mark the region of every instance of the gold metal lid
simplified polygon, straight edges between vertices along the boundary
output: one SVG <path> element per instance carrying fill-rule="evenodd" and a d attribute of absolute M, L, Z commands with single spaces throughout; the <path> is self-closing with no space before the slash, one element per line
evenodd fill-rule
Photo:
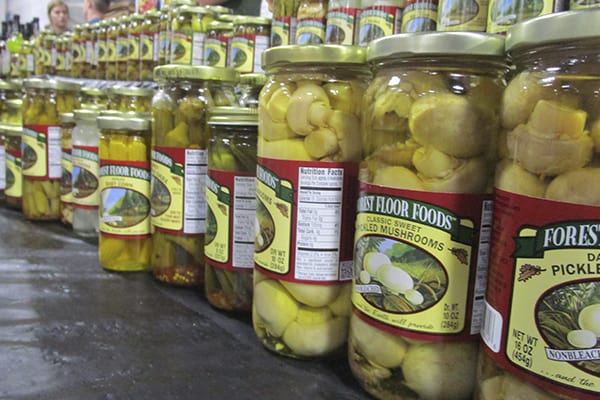
<path fill-rule="evenodd" d="M 125 86 L 115 86 L 107 89 L 107 95 L 110 96 L 120 95 L 121 96 L 133 96 L 146 97 L 150 97 L 154 95 L 154 89 L 149 88 L 145 88 L 133 86 L 129 87 Z"/>
<path fill-rule="evenodd" d="M 79 91 L 81 88 L 81 84 L 75 82 L 59 81 L 51 79 L 29 78 L 31 79 L 23 79 L 23 86 L 26 90 L 27 88 L 46 89 L 52 89 L 64 91 Z"/>
<path fill-rule="evenodd" d="M 212 20 L 208 25 L 208 30 L 214 29 L 217 30 L 233 30 L 233 24 L 230 22 L 226 22 L 219 20 Z"/>
<path fill-rule="evenodd" d="M 84 109 L 75 109 L 73 112 L 74 117 L 76 120 L 95 121 L 98 116 L 100 115 L 100 111 L 98 110 Z"/>
<path fill-rule="evenodd" d="M 99 129 L 119 130 L 142 131 L 149 130 L 151 127 L 151 113 L 127 112 L 108 112 L 102 111 L 96 120 Z"/>
<path fill-rule="evenodd" d="M 10 81 L 0 80 L 0 90 L 13 90 L 14 88 Z"/>
<path fill-rule="evenodd" d="M 106 96 L 106 91 L 102 89 L 98 88 L 84 87 L 81 89 L 81 93 L 84 95 L 95 97 L 100 96 Z"/>
<path fill-rule="evenodd" d="M 219 21 L 222 22 L 233 23 L 234 19 L 238 17 L 237 15 L 229 14 L 222 14 L 217 17 L 218 22 Z"/>
<path fill-rule="evenodd" d="M 22 99 L 10 99 L 6 101 L 6 104 L 7 108 L 12 109 L 20 109 L 22 106 Z"/>
<path fill-rule="evenodd" d="M 229 15 L 233 14 L 233 9 L 219 5 L 206 5 L 205 7 L 215 12 L 220 15 L 222 14 Z"/>
<path fill-rule="evenodd" d="M 61 123 L 66 124 L 73 123 L 75 122 L 75 118 L 73 113 L 59 113 L 59 116 Z"/>
<path fill-rule="evenodd" d="M 203 66 L 170 65 L 169 65 L 156 67 L 154 70 L 154 80 L 169 79 L 209 80 L 236 82 L 239 78 L 239 73 L 232 68 L 221 67 Z"/>
<path fill-rule="evenodd" d="M 504 36 L 475 32 L 419 32 L 417 33 L 405 33 L 388 36 L 377 39 L 368 44 L 366 58 L 368 62 L 391 56 L 407 58 L 426 55 L 477 56 L 504 57 Z"/>
<path fill-rule="evenodd" d="M 263 86 L 266 82 L 266 75 L 262 73 L 246 73 L 248 74 L 244 74 L 240 75 L 239 82 L 237 82 L 241 85 L 246 85 Z"/>
<path fill-rule="evenodd" d="M 208 125 L 258 125 L 258 110 L 255 108 L 222 106 L 218 107 L 212 107 L 208 109 Z"/>
<path fill-rule="evenodd" d="M 287 45 L 268 48 L 262 54 L 262 66 L 265 68 L 287 64 L 307 63 L 324 64 L 365 64 L 365 59 L 366 51 L 364 47 L 357 46 L 337 45 Z"/>
<path fill-rule="evenodd" d="M 23 129 L 21 125 L 0 124 L 0 132 L 2 132 L 7 136 L 13 136 L 11 137 L 21 136 L 22 132 Z"/>
<path fill-rule="evenodd" d="M 178 14 L 182 13 L 183 14 L 201 14 L 205 15 L 209 14 L 211 15 L 215 15 L 215 12 L 210 10 L 209 8 L 201 6 L 189 5 L 185 5 L 178 7 L 176 11 L 177 13 Z"/>

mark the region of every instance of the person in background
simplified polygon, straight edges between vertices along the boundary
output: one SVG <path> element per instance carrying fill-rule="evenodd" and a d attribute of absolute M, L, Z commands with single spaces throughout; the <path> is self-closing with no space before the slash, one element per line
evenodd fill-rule
<path fill-rule="evenodd" d="M 109 7 L 108 12 L 104 15 L 104 19 L 109 19 L 131 14 L 135 12 L 135 0 L 112 0 Z"/>
<path fill-rule="evenodd" d="M 83 14 L 85 21 L 89 24 L 93 24 L 99 22 L 104 19 L 104 16 L 108 10 L 110 5 L 110 0 L 84 0 L 83 7 Z"/>
<path fill-rule="evenodd" d="M 49 30 L 58 35 L 59 35 L 69 30 L 68 28 L 69 16 L 69 9 L 66 3 L 62 0 L 52 0 L 48 3 L 47 10 L 49 24 L 45 28 Z"/>

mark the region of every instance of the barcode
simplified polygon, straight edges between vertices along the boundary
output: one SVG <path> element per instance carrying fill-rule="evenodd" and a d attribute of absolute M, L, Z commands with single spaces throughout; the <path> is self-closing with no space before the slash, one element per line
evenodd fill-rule
<path fill-rule="evenodd" d="M 502 327 L 502 323 L 503 323 L 501 314 L 496 310 L 486 301 L 485 303 L 484 318 L 483 324 L 481 332 L 481 336 L 484 342 L 493 352 L 497 353 L 500 351 Z"/>

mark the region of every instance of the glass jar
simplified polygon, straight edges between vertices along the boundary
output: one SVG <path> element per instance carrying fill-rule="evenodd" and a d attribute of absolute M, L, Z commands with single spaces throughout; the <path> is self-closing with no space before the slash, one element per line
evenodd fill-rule
<path fill-rule="evenodd" d="M 204 251 L 206 261 L 205 268 L 205 292 L 208 302 L 215 307 L 228 311 L 250 312 L 252 307 L 254 252 L 254 233 L 256 202 L 256 150 L 258 130 L 258 115 L 256 109 L 233 107 L 214 107 L 209 110 L 208 173 L 206 188 L 207 218 Z"/>
<path fill-rule="evenodd" d="M 22 203 L 22 194 L 23 196 L 22 185 L 21 154 L 21 143 L 22 127 L 18 126 L 0 125 L 0 131 L 3 132 L 5 139 L 5 168 L 6 172 L 5 203 L 8 207 L 20 210 Z"/>
<path fill-rule="evenodd" d="M 236 104 L 233 89 L 238 74 L 232 69 L 202 66 L 169 66 L 159 66 L 154 72 L 155 79 L 159 84 L 159 89 L 153 99 L 154 132 L 152 158 L 152 216 L 154 248 L 152 260 L 153 275 L 156 279 L 170 284 L 184 286 L 202 286 L 204 274 L 204 237 L 206 230 L 206 199 L 205 186 L 207 170 L 207 108 L 215 106 L 230 106 Z"/>
<path fill-rule="evenodd" d="M 222 22 L 217 20 L 218 21 L 212 21 L 208 26 L 208 30 L 206 40 L 204 61 L 205 65 L 220 67 L 225 67 L 228 65 L 229 41 L 233 35 L 233 23 Z"/>
<path fill-rule="evenodd" d="M 35 40 L 34 48 L 35 60 L 35 68 L 34 66 L 35 75 L 40 75 L 44 73 L 44 61 L 46 56 L 44 47 L 44 39 L 48 32 L 49 31 L 44 30 L 39 32 Z M 74 28 L 74 32 L 78 32 L 77 30 L 78 24 Z"/>
<path fill-rule="evenodd" d="M 355 44 L 354 40 L 358 26 L 358 19 L 361 7 L 361 0 L 341 0 L 329 1 L 327 13 L 325 35 L 325 43 L 332 44 L 336 44 L 351 45 Z"/>
<path fill-rule="evenodd" d="M 321 44 L 325 42 L 325 36 L 326 22 L 328 7 L 328 0 L 300 0 L 298 5 L 297 14 L 297 20 L 295 44 Z"/>
<path fill-rule="evenodd" d="M 106 45 L 107 49 L 107 56 L 105 76 L 106 80 L 117 80 L 117 43 L 119 35 L 120 19 L 118 18 L 114 18 L 108 21 Z"/>
<path fill-rule="evenodd" d="M 361 154 L 360 131 L 360 105 L 370 74 L 365 62 L 365 49 L 354 46 L 328 45 L 291 45 L 271 48 L 264 52 L 267 80 L 259 96 L 259 130 L 257 167 L 254 292 L 253 322 L 256 334 L 266 348 L 282 355 L 303 358 L 333 355 L 345 349 L 350 312 L 352 265 L 352 244 L 356 195 L 355 183 Z"/>
<path fill-rule="evenodd" d="M 95 88 L 89 87 L 84 87 L 81 91 L 81 108 L 84 109 L 97 109 L 95 110 L 106 108 L 108 100 L 106 89 Z"/>
<path fill-rule="evenodd" d="M 73 221 L 73 206 L 72 183 L 72 174 L 73 170 L 72 157 L 72 132 L 75 125 L 75 121 L 73 113 L 60 113 L 59 116 L 61 123 L 61 166 L 62 172 L 60 184 L 60 204 L 61 222 L 67 226 L 71 226 Z"/>
<path fill-rule="evenodd" d="M 465 31 L 486 32 L 487 23 L 489 0 L 439 0 L 438 7 L 437 31 Z M 506 4 L 509 8 L 514 4 Z M 540 3 L 532 4 L 533 7 Z"/>
<path fill-rule="evenodd" d="M 127 65 L 129 54 L 129 25 L 131 18 L 130 16 L 123 16 L 118 19 L 119 23 L 118 28 L 118 33 L 116 41 L 116 66 L 115 71 L 116 75 L 115 80 L 127 80 Z"/>
<path fill-rule="evenodd" d="M 402 13 L 404 2 L 403 0 L 362 0 L 361 9 L 359 20 L 358 35 L 356 39 L 356 43 L 362 46 L 366 46 L 369 42 L 378 38 L 400 33 L 401 29 Z"/>
<path fill-rule="evenodd" d="M 84 42 L 82 38 L 83 25 L 75 25 L 73 29 L 72 42 L 72 59 L 71 72 L 70 76 L 73 78 L 83 78 L 83 65 L 85 58 L 85 51 Z M 36 69 L 36 74 L 38 74 L 37 67 Z"/>
<path fill-rule="evenodd" d="M 166 65 L 170 51 L 171 46 L 170 41 L 170 10 L 171 6 L 168 5 L 160 10 L 159 24 L 158 57 L 158 65 Z"/>
<path fill-rule="evenodd" d="M 277 46 L 294 44 L 296 31 L 297 14 L 298 6 L 298 0 L 287 0 L 283 1 L 273 2 L 273 16 L 270 39 L 270 45 L 273 47 Z"/>
<path fill-rule="evenodd" d="M 27 78 L 33 75 L 34 70 L 33 49 L 33 44 L 32 40 L 24 40 L 21 47 L 21 51 L 19 53 L 20 58 L 19 65 L 19 78 Z"/>
<path fill-rule="evenodd" d="M 74 111 L 75 125 L 72 131 L 72 182 L 73 216 L 72 222 L 73 230 L 76 234 L 86 237 L 98 237 L 99 222 L 98 211 L 100 201 L 99 180 L 99 165 L 98 146 L 100 133 L 96 121 L 100 111 L 79 109 Z"/>
<path fill-rule="evenodd" d="M 354 312 L 351 318 L 349 340 L 349 362 L 354 375 L 362 386 L 378 399 L 427 399 L 470 400 L 473 394 L 485 289 L 492 206 L 492 184 L 499 128 L 500 102 L 505 83 L 504 39 L 500 36 L 464 32 L 458 33 L 421 32 L 395 35 L 378 39 L 369 43 L 367 58 L 375 74 L 363 99 L 362 122 L 363 161 L 360 166 L 352 301 Z"/>
<path fill-rule="evenodd" d="M 94 25 L 88 25 L 83 26 L 82 33 L 82 37 L 84 53 L 83 68 L 82 73 L 84 78 L 91 79 L 95 79 L 95 70 L 94 66 L 95 60 L 95 38 Z"/>
<path fill-rule="evenodd" d="M 135 14 L 130 17 L 130 21 L 128 31 L 129 51 L 127 56 L 126 73 L 126 80 L 131 81 L 140 81 L 141 48 L 142 44 L 141 42 L 142 28 L 142 24 L 145 17 L 140 14 Z"/>
<path fill-rule="evenodd" d="M 259 95 L 266 81 L 266 75 L 258 73 L 255 74 L 251 73 L 241 75 L 237 86 L 238 96 L 238 100 L 240 107 L 258 108 L 259 102 Z"/>
<path fill-rule="evenodd" d="M 432 31 L 436 31 L 437 27 L 438 11 L 438 0 L 410 0 L 405 3 L 405 5 L 402 16 L 401 33 L 408 33 Z"/>
<path fill-rule="evenodd" d="M 23 85 L 25 92 L 23 103 L 22 169 L 23 177 L 23 212 L 26 218 L 32 220 L 60 220 L 60 181 L 62 177 L 61 158 L 61 137 L 59 113 L 71 112 L 80 105 L 78 94 L 81 86 L 77 83 L 33 78 L 24 80 Z"/>
<path fill-rule="evenodd" d="M 158 11 L 153 10 L 143 14 L 144 18 L 142 22 L 141 31 L 141 43 L 140 66 L 140 80 L 145 81 L 151 81 L 153 78 L 153 70 L 158 64 L 159 34 L 159 19 L 160 15 Z"/>
<path fill-rule="evenodd" d="M 214 18 L 214 14 L 204 7 L 181 6 L 177 8 L 175 18 L 171 23 L 171 44 L 169 64 L 190 65 L 204 65 L 204 54 L 208 25 Z"/>
<path fill-rule="evenodd" d="M 230 48 L 229 67 L 235 68 L 239 73 L 260 73 L 264 72 L 261 65 L 261 58 L 262 54 L 270 45 L 270 19 L 261 17 L 239 16 L 234 19 L 233 26 L 233 36 L 230 40 Z"/>
<path fill-rule="evenodd" d="M 53 34 L 47 34 L 44 38 L 44 67 L 43 74 L 54 75 L 56 71 L 56 48 L 57 36 Z"/>
<path fill-rule="evenodd" d="M 115 86 L 107 89 L 108 100 L 107 105 L 107 109 L 125 112 L 150 112 L 152 105 L 152 98 L 154 94 L 154 89 L 149 88 L 135 87 Z"/>
<path fill-rule="evenodd" d="M 108 115 L 101 115 L 96 119 L 100 130 L 99 149 L 100 166 L 99 175 L 100 196 L 99 243 L 99 261 L 104 269 L 116 271 L 141 271 L 149 268 L 152 250 L 152 243 L 150 219 L 150 162 L 151 116 L 147 113 L 117 113 L 113 111 Z"/>
<path fill-rule="evenodd" d="M 23 122 L 22 119 L 22 99 L 10 99 L 5 101 L 6 107 L 6 112 L 5 117 L 2 122 L 3 123 L 11 125 L 16 125 L 21 126 Z"/>
<path fill-rule="evenodd" d="M 529 4 L 514 0 L 506 1 L 489 0 L 486 27 L 486 32 L 491 33 L 506 33 L 515 23 L 523 21 L 546 14 L 560 12 L 567 9 L 572 10 L 579 8 L 585 8 L 586 0 L 569 1 L 570 5 L 565 1 L 558 0 L 539 2 Z M 593 5 L 598 8 L 598 3 Z"/>
<path fill-rule="evenodd" d="M 7 101 L 10 97 L 11 91 L 14 89 L 10 81 L 0 80 L 0 123 L 4 124 L 7 123 L 8 114 L 8 110 Z"/>
<path fill-rule="evenodd" d="M 108 48 L 107 39 L 109 23 L 107 20 L 104 20 L 97 24 L 96 25 L 95 59 L 96 64 L 95 73 L 95 79 L 103 80 L 106 76 L 106 71 L 109 61 Z"/>
<path fill-rule="evenodd" d="M 55 75 L 60 76 L 66 76 L 65 52 L 66 40 L 61 36 L 56 37 L 56 58 Z"/>
<path fill-rule="evenodd" d="M 486 311 L 482 333 L 484 345 L 479 370 L 477 398 L 481 400 L 517 398 L 590 400 L 600 398 L 599 360 L 600 282 L 597 258 L 599 245 L 597 232 L 600 200 L 598 185 L 600 153 L 600 36 L 593 24 L 600 16 L 600 9 L 551 14 L 515 24 L 507 33 L 506 49 L 516 68 L 502 98 L 501 122 L 503 134 L 499 143 L 500 159 L 496 168 L 494 214 L 490 256 L 489 281 L 486 294 Z"/>

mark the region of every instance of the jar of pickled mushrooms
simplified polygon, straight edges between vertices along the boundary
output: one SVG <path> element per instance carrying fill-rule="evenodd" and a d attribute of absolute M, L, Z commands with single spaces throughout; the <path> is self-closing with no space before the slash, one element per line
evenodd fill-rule
<path fill-rule="evenodd" d="M 499 161 L 496 171 L 494 216 L 485 320 L 481 335 L 485 344 L 479 367 L 477 398 L 481 400 L 515 399 L 520 398 L 552 400 L 565 399 L 591 400 L 600 398 L 600 271 L 599 267 L 600 165 L 600 62 L 597 56 L 600 49 L 600 36 L 593 26 L 600 16 L 600 9 L 546 15 L 514 25 L 506 37 L 506 49 L 516 68 L 502 98 L 502 135 L 499 142 Z"/>
<path fill-rule="evenodd" d="M 360 100 L 365 92 L 370 73 L 365 63 L 364 48 L 336 45 L 288 45 L 268 49 L 263 56 L 268 79 L 259 96 L 259 136 L 257 148 L 257 159 L 254 296 L 253 322 L 256 335 L 267 349 L 285 356 L 303 358 L 333 356 L 345 348 L 350 312 L 352 257 L 358 164 L 362 154 L 360 123 Z"/>
<path fill-rule="evenodd" d="M 500 133 L 500 101 L 505 84 L 504 39 L 500 36 L 477 33 L 449 33 L 424 32 L 394 35 L 373 41 L 368 47 L 367 58 L 374 71 L 374 76 L 364 97 L 362 111 L 363 160 L 360 167 L 358 209 L 356 219 L 353 304 L 349 338 L 349 360 L 353 373 L 362 386 L 378 399 L 425 400 L 471 400 L 474 391 L 486 272 L 492 210 L 492 184 L 494 167 L 497 160 L 495 144 Z"/>

